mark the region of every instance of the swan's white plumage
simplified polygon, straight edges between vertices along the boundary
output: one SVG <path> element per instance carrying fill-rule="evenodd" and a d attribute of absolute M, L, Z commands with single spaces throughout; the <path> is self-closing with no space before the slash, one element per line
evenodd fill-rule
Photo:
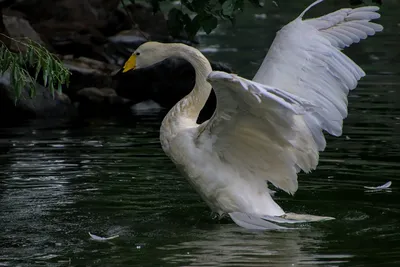
<path fill-rule="evenodd" d="M 375 33 L 384 30 L 381 25 L 371 22 L 371 20 L 380 18 L 380 14 L 376 12 L 380 9 L 374 6 L 370 6 L 366 7 L 362 7 L 354 9 L 346 8 L 348 9 L 342 9 L 318 18 L 306 20 L 304 22 L 312 26 L 316 29 L 336 47 L 342 49 L 349 46 L 354 43 L 358 43 L 359 41 L 375 34 Z"/>
<path fill-rule="evenodd" d="M 365 71 L 339 50 L 382 30 L 382 26 L 369 21 L 380 17 L 376 7 L 365 7 L 353 9 L 342 9 L 319 18 L 302 20 L 304 13 L 314 5 L 323 1 L 319 0 L 311 5 L 296 19 L 281 29 L 278 33 L 260 68 L 252 81 L 225 72 L 212 72 L 210 64 L 198 50 L 182 45 L 149 43 L 137 48 L 137 64 L 143 67 L 153 64 L 171 56 L 179 56 L 189 61 L 196 71 L 196 84 L 192 92 L 176 104 L 163 120 L 160 135 L 162 146 L 167 155 L 172 159 L 188 180 L 211 208 L 218 213 L 229 213 L 235 222 L 244 227 L 271 227 L 267 224 L 261 226 L 263 218 L 285 215 L 284 211 L 276 204 L 268 192 L 267 181 L 289 193 L 293 194 L 298 189 L 297 174 L 300 170 L 308 172 L 317 167 L 319 152 L 325 149 L 326 143 L 323 130 L 333 135 L 341 135 L 343 119 L 347 116 L 347 96 L 350 90 L 355 88 L 359 79 L 365 75 Z M 197 116 L 204 105 L 213 85 L 217 98 L 217 108 L 211 119 L 199 125 L 196 124 Z M 239 215 L 235 212 L 251 214 L 251 216 Z M 326 218 L 312 218 L 313 221 Z"/>
<path fill-rule="evenodd" d="M 198 138 L 203 144 L 213 139 L 213 146 L 207 145 L 215 153 L 219 153 L 231 166 L 236 166 L 246 179 L 261 179 L 266 180 L 289 193 L 293 193 L 298 189 L 297 172 L 301 170 L 308 172 L 317 167 L 319 155 L 318 151 L 324 150 L 326 143 L 322 130 L 336 136 L 341 135 L 343 119 L 347 116 L 347 93 L 357 86 L 357 81 L 365 75 L 364 71 L 348 57 L 338 50 L 383 29 L 380 25 L 369 22 L 369 20 L 379 18 L 378 7 L 364 7 L 353 9 L 343 9 L 316 19 L 302 20 L 304 13 L 280 30 L 254 79 L 256 83 L 237 77 L 233 79 L 224 73 L 212 72 L 209 77 L 217 96 L 218 106 L 213 118 L 204 126 L 200 126 L 201 134 Z M 276 93 L 290 92 L 293 101 L 293 96 L 298 96 L 297 101 L 284 105 L 278 105 L 279 101 L 271 103 L 272 98 L 266 96 L 273 86 Z M 312 112 L 293 112 L 294 109 L 298 111 L 303 107 L 315 106 Z M 328 36 L 335 36 L 334 42 Z M 241 80 L 234 84 L 233 80 Z M 257 83 L 263 83 L 264 87 Z"/>
<path fill-rule="evenodd" d="M 228 164 L 238 172 L 243 179 L 251 183 L 256 180 L 268 181 L 289 193 L 294 193 L 297 189 L 297 172 L 296 165 L 298 161 L 296 157 L 296 149 L 303 149 L 295 140 L 301 129 L 297 129 L 294 123 L 296 116 L 303 115 L 312 110 L 314 106 L 309 102 L 297 96 L 276 88 L 270 87 L 244 79 L 235 75 L 214 71 L 207 78 L 213 87 L 216 94 L 218 103 L 217 108 L 212 118 L 199 127 L 199 135 L 195 141 L 199 149 L 218 156 L 224 163 Z"/>
<path fill-rule="evenodd" d="M 364 71 L 355 63 L 339 50 L 363 39 L 384 28 L 380 25 L 369 21 L 379 18 L 378 7 L 363 7 L 354 9 L 342 9 L 318 18 L 303 20 L 302 15 L 284 27 L 279 31 L 260 68 L 254 77 L 254 81 L 279 88 L 305 98 L 320 108 L 313 114 L 308 114 L 296 122 L 300 124 L 306 123 L 308 130 L 304 130 L 304 138 L 312 132 L 315 152 L 324 150 L 326 143 L 322 130 L 336 136 L 341 135 L 343 119 L 347 116 L 347 94 L 357 86 L 357 81 L 365 75 Z M 313 169 L 317 166 L 310 165 L 308 169 Z M 317 157 L 318 153 L 313 152 Z"/>

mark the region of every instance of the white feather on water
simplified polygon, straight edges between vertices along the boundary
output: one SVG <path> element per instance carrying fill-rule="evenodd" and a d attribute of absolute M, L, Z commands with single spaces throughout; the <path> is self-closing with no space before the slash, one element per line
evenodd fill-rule
<path fill-rule="evenodd" d="M 385 190 L 390 189 L 390 188 L 392 184 L 392 182 L 390 181 L 380 186 L 373 187 L 371 186 L 364 186 L 365 189 L 374 190 Z"/>
<path fill-rule="evenodd" d="M 114 239 L 119 237 L 119 235 L 115 235 L 110 237 L 102 237 L 92 234 L 90 232 L 88 233 L 92 240 L 99 241 L 106 241 Z"/>

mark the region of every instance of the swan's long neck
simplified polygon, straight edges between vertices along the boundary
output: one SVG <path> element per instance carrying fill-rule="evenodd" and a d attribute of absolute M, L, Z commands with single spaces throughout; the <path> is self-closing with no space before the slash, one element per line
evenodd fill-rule
<path fill-rule="evenodd" d="M 204 106 L 210 94 L 212 88 L 210 84 L 206 81 L 207 76 L 209 75 L 212 70 L 211 66 L 209 62 L 200 51 L 192 47 L 184 45 L 178 44 L 170 44 L 171 49 L 169 49 L 170 53 L 174 56 L 182 58 L 188 61 L 193 67 L 195 71 L 195 84 L 193 90 L 185 97 L 174 106 L 174 107 L 179 114 L 176 115 L 184 116 L 189 119 L 196 121 L 201 110 Z"/>
<path fill-rule="evenodd" d="M 175 105 L 169 112 L 163 120 L 161 132 L 170 136 L 175 135 L 176 133 L 184 128 L 192 127 L 196 125 L 196 121 L 202 108 L 203 108 L 210 94 L 212 87 L 206 80 L 207 77 L 212 70 L 211 66 L 208 60 L 203 56 L 201 52 L 194 48 L 180 44 L 167 44 L 168 48 L 166 57 L 177 57 L 185 59 L 194 67 L 196 79 L 195 80 L 195 85 L 192 91 Z"/>

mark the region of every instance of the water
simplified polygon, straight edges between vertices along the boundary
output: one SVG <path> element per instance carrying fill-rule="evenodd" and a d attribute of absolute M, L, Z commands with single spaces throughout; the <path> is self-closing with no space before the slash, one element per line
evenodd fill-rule
<path fill-rule="evenodd" d="M 305 225 L 300 230 L 281 232 L 253 232 L 242 229 L 227 221 L 214 220 L 206 206 L 181 177 L 162 151 L 158 139 L 160 116 L 153 116 L 70 122 L 53 122 L 29 121 L 19 126 L 0 128 L 0 266 L 314 266 L 400 266 L 400 236 L 399 232 L 400 206 L 399 179 L 400 167 L 400 57 L 398 46 L 400 28 L 396 13 L 400 5 L 394 1 L 384 1 L 382 22 L 386 31 L 345 51 L 369 73 L 349 98 L 350 109 L 342 138 L 328 138 L 328 147 L 321 157 L 319 168 L 309 175 L 300 174 L 298 191 L 294 197 L 278 191 L 276 201 L 287 211 L 336 217 L 334 221 Z M 230 63 L 237 72 L 246 77 L 252 77 L 277 29 L 299 14 L 306 4 L 301 1 L 294 4 L 279 3 L 280 9 L 268 3 L 267 19 L 257 19 L 253 16 L 264 11 L 250 9 L 240 17 L 235 30 L 227 25 L 220 28 L 216 34 L 203 38 L 208 57 Z M 391 191 L 369 192 L 362 187 L 366 185 L 380 185 L 391 179 L 393 183 Z M 102 236 L 121 236 L 109 242 L 91 241 L 87 232 Z M 316 14 L 333 10 L 332 3 L 327 2 L 310 13 Z"/>

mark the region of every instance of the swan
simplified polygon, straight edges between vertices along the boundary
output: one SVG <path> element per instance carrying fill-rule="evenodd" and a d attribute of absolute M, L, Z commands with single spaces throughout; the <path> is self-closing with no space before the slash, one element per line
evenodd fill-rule
<path fill-rule="evenodd" d="M 160 131 L 161 146 L 168 157 L 174 162 L 178 169 L 212 210 L 221 216 L 228 214 L 237 225 L 250 229 L 275 229 L 284 227 L 280 223 L 294 223 L 335 219 L 330 217 L 286 213 L 272 198 L 268 183 L 290 194 L 294 194 L 298 188 L 297 173 L 303 171 L 307 173 L 316 168 L 319 158 L 319 151 L 323 151 L 326 145 L 323 130 L 334 136 L 341 136 L 343 119 L 347 116 L 347 95 L 366 73 L 340 50 L 383 30 L 382 26 L 370 21 L 380 18 L 379 7 L 367 6 L 353 9 L 345 8 L 317 18 L 303 19 L 304 14 L 312 7 L 324 0 L 318 0 L 305 9 L 297 18 L 282 28 L 277 34 L 259 69 L 251 81 L 234 74 L 212 70 L 209 62 L 199 50 L 183 44 L 148 42 L 138 47 L 124 65 L 123 72 L 133 69 L 148 67 L 170 57 L 183 58 L 193 65 L 196 75 L 194 88 L 169 111 L 163 120 Z M 213 88 L 217 98 L 217 107 L 211 118 L 199 125 L 195 122 Z"/>

